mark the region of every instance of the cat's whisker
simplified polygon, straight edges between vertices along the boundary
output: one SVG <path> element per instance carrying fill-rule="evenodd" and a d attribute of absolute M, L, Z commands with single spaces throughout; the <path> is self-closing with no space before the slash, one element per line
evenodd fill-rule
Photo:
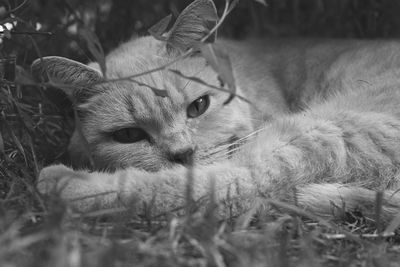
<path fill-rule="evenodd" d="M 207 156 L 212 156 L 214 155 L 222 152 L 222 153 L 234 151 L 235 148 L 233 147 L 237 146 L 239 147 L 243 145 L 244 142 L 250 139 L 255 137 L 259 132 L 263 130 L 264 129 L 259 129 L 255 131 L 254 131 L 249 134 L 238 139 L 233 142 L 221 145 L 215 147 L 211 150 L 208 151 Z"/>
<path fill-rule="evenodd" d="M 200 159 L 205 159 L 214 158 L 218 157 L 221 153 L 225 153 L 230 150 L 229 149 L 230 146 L 226 146 L 222 147 L 216 147 L 211 150 L 208 151 L 201 156 Z"/>
<path fill-rule="evenodd" d="M 264 130 L 263 129 L 259 129 L 257 130 L 252 132 L 246 136 L 240 138 L 236 140 L 234 140 L 236 141 L 232 143 L 229 145 L 233 145 L 243 143 L 241 142 L 251 138 L 252 137 L 253 137 L 260 132 Z"/>
<path fill-rule="evenodd" d="M 237 147 L 237 148 L 227 151 L 224 152 L 226 153 L 221 153 L 215 156 L 214 156 L 213 160 L 217 160 L 221 159 L 230 158 L 228 157 L 233 155 L 231 154 L 233 154 L 241 149 L 241 147 Z"/>
<path fill-rule="evenodd" d="M 241 146 L 233 147 L 232 149 L 232 145 L 229 147 L 225 147 L 227 148 L 221 149 L 219 146 L 217 151 L 212 151 L 211 153 L 207 153 L 203 155 L 200 157 L 198 158 L 202 161 L 209 160 L 210 162 L 218 160 L 226 159 L 230 156 L 237 151 L 241 149 Z"/>

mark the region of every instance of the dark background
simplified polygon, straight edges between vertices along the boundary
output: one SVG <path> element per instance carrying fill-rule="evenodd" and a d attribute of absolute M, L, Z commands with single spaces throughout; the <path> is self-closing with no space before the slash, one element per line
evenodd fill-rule
<path fill-rule="evenodd" d="M 30 0 L 25 3 L 21 0 L 10 1 L 0 1 L 17 10 L 11 14 L 20 21 L 15 29 L 16 34 L 11 33 L 11 39 L 5 38 L 0 51 L 5 55 L 18 54 L 18 63 L 24 65 L 30 64 L 33 59 L 38 57 L 38 52 L 34 47 L 34 41 L 42 55 L 59 55 L 86 62 L 93 59 L 88 52 L 86 44 L 79 34 L 79 29 L 83 28 L 93 30 L 97 35 L 106 53 L 120 43 L 135 35 L 146 35 L 148 28 L 165 16 L 171 13 L 175 16 L 192 1 L 186 0 L 174 0 L 170 1 L 160 0 Z M 220 30 L 220 34 L 228 37 L 242 39 L 247 37 L 274 36 L 333 37 L 348 38 L 397 38 L 400 34 L 400 1 L 396 0 L 265 0 L 266 6 L 252 0 L 241 0 L 238 5 L 225 22 Z M 40 23 L 40 32 L 52 32 L 51 36 L 43 34 L 20 34 L 26 32 L 34 32 Z M 223 10 L 224 1 L 217 0 L 216 3 L 220 16 Z M 5 14 L 0 13 L 4 21 L 10 18 L 10 14 Z"/>

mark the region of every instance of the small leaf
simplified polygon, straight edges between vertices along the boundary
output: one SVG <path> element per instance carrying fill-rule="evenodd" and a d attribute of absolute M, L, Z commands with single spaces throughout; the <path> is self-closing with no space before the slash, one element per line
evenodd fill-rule
<path fill-rule="evenodd" d="M 6 58 L 1 58 L 0 69 L 0 77 L 5 80 L 10 82 L 14 82 L 15 81 L 16 71 L 16 58 L 14 57 L 4 57 Z"/>
<path fill-rule="evenodd" d="M 259 3 L 265 6 L 267 6 L 267 4 L 265 0 L 252 0 Z"/>
<path fill-rule="evenodd" d="M 35 84 L 35 82 L 31 75 L 23 68 L 21 66 L 17 65 L 16 68 L 16 78 L 15 80 L 20 84 Z"/>
<path fill-rule="evenodd" d="M 181 77 L 203 85 L 214 89 L 220 91 L 227 93 L 229 93 L 234 96 L 237 97 L 242 100 L 251 105 L 256 109 L 257 109 L 249 100 L 242 96 L 232 92 L 231 90 L 220 87 L 215 86 L 204 81 L 197 77 L 193 76 L 189 76 L 185 75 L 181 72 L 177 70 L 171 69 L 167 69 L 171 72 Z"/>
<path fill-rule="evenodd" d="M 187 79 L 195 82 L 209 87 L 213 87 L 213 88 L 215 87 L 209 84 L 197 77 L 193 76 L 189 76 L 185 75 L 181 72 L 178 70 L 170 69 L 168 70 L 175 74 L 185 79 Z"/>
<path fill-rule="evenodd" d="M 24 104 L 22 103 L 16 102 L 18 101 L 13 100 L 13 103 L 16 110 L 22 123 L 24 124 L 25 128 L 26 131 L 31 132 L 34 128 L 34 124 L 32 120 L 32 117 L 27 114 L 27 113 L 23 111 Z"/>
<path fill-rule="evenodd" d="M 228 104 L 234 97 L 236 93 L 236 85 L 232 67 L 231 62 L 227 53 L 221 49 L 217 48 L 211 44 L 205 44 L 200 46 L 200 50 L 203 56 L 211 66 L 218 74 L 220 79 L 227 84 L 231 92 L 232 92 L 230 96 L 223 104 Z"/>
<path fill-rule="evenodd" d="M 168 92 L 166 90 L 162 89 L 160 89 L 156 88 L 144 83 L 142 83 L 136 80 L 130 79 L 130 80 L 140 86 L 143 86 L 148 88 L 152 90 L 156 96 L 163 97 L 168 97 Z"/>
<path fill-rule="evenodd" d="M 80 118 L 79 119 L 77 108 L 76 109 L 77 104 L 73 99 L 73 108 L 75 120 L 75 129 L 78 137 L 82 143 L 83 147 L 83 152 L 87 158 L 89 162 L 88 162 L 91 168 L 95 167 L 95 165 L 91 151 L 89 142 L 87 140 L 83 133 L 82 128 L 82 124 Z"/>
<path fill-rule="evenodd" d="M 166 31 L 171 21 L 172 15 L 170 14 L 154 25 L 148 30 L 151 35 L 156 39 L 162 41 L 166 41 L 167 38 L 164 36 L 163 35 Z"/>
<path fill-rule="evenodd" d="M 398 213 L 391 221 L 387 227 L 382 234 L 384 234 L 382 235 L 393 233 L 398 227 L 399 229 L 400 223 L 400 213 Z"/>
<path fill-rule="evenodd" d="M 48 76 L 48 81 L 47 83 L 43 83 L 43 85 L 53 87 L 58 88 L 65 92 L 70 97 L 75 95 L 77 91 L 76 90 L 80 91 L 79 90 L 84 86 L 81 84 L 68 84 L 62 81 L 56 77 L 54 76 L 50 76 L 49 78 Z"/>
<path fill-rule="evenodd" d="M 7 10 L 6 10 L 5 6 L 0 6 L 0 19 L 4 18 L 7 14 Z"/>
<path fill-rule="evenodd" d="M 85 28 L 81 28 L 79 32 L 80 36 L 82 36 L 85 40 L 87 44 L 89 50 L 94 57 L 97 63 L 98 62 L 99 63 L 101 71 L 103 75 L 103 77 L 106 77 L 106 68 L 105 57 L 103 49 L 97 36 L 91 31 Z"/>
<path fill-rule="evenodd" d="M 9 131 L 13 141 L 17 148 L 19 150 L 23 157 L 25 162 L 26 165 L 27 163 L 27 158 L 23 147 L 21 143 L 14 133 L 10 126 L 8 124 L 7 126 L 9 127 Z"/>
<path fill-rule="evenodd" d="M 2 34 L 4 34 L 4 37 L 8 38 L 6 39 L 11 39 L 11 34 L 10 30 L 8 30 L 4 25 L 3 28 Z"/>
<path fill-rule="evenodd" d="M 236 7 L 239 2 L 239 0 L 232 0 L 229 5 L 229 7 L 227 13 L 229 13 Z M 224 1 L 228 1 L 230 0 L 226 0 Z"/>
<path fill-rule="evenodd" d="M 5 155 L 5 152 L 4 139 L 3 139 L 1 131 L 0 132 L 0 153 L 3 155 Z"/>
<path fill-rule="evenodd" d="M 199 42 L 210 33 L 210 32 L 216 25 L 218 21 L 218 16 L 216 8 L 212 0 L 196 0 L 184 9 L 178 17 L 171 30 L 168 34 L 167 43 L 167 49 L 175 48 L 181 51 L 185 51 L 193 47 L 197 46 Z M 216 38 L 216 31 L 204 42 L 214 42 Z"/>

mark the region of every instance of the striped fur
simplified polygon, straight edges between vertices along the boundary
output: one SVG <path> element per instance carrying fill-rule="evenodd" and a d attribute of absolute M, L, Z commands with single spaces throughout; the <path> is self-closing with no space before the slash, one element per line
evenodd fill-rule
<path fill-rule="evenodd" d="M 168 91 L 168 97 L 158 97 L 148 88 L 127 81 L 95 85 L 96 94 L 80 105 L 84 133 L 90 145 L 92 154 L 99 167 L 117 170 L 111 173 L 98 171 L 90 172 L 73 170 L 61 165 L 50 166 L 41 171 L 38 187 L 45 194 L 58 186 L 64 199 L 70 199 L 112 191 L 112 193 L 73 202 L 76 208 L 83 210 L 120 205 L 133 199 L 150 202 L 155 197 L 158 211 L 166 211 L 183 204 L 183 198 L 188 172 L 186 167 L 171 163 L 166 157 L 166 153 L 188 146 L 196 147 L 194 172 L 194 197 L 198 199 L 208 194 L 211 183 L 215 186 L 217 197 L 222 200 L 241 198 L 241 209 L 248 207 L 257 196 L 292 201 L 292 191 L 296 188 L 298 204 L 319 214 L 330 215 L 332 202 L 339 206 L 346 202 L 349 209 L 361 208 L 370 217 L 374 205 L 375 191 L 386 190 L 382 217 L 387 221 L 399 211 L 400 200 L 395 191 L 399 188 L 400 136 L 400 42 L 386 41 L 292 40 L 256 40 L 244 42 L 221 40 L 218 44 L 227 50 L 231 58 L 239 94 L 250 100 L 256 108 L 237 98 L 225 107 L 226 94 L 181 78 L 166 70 L 139 77 L 137 82 Z M 107 57 L 107 78 L 120 78 L 164 64 L 172 59 L 165 51 L 165 45 L 149 37 L 143 37 L 124 44 Z M 177 63 L 170 67 L 189 76 L 194 76 L 219 87 L 217 75 L 200 57 L 192 57 Z M 153 137 L 153 141 L 130 144 L 117 144 L 110 139 L 109 133 L 116 129 L 129 126 L 142 127 Z M 186 117 L 186 107 L 195 99 L 204 94 L 211 94 L 211 107 L 200 117 L 192 119 Z M 82 144 L 76 133 L 72 138 L 70 147 L 73 157 L 83 161 Z M 60 60 L 59 64 L 67 69 L 70 62 Z"/>

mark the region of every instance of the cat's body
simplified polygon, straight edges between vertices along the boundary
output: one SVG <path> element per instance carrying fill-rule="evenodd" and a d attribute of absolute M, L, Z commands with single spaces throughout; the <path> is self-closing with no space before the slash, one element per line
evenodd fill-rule
<path fill-rule="evenodd" d="M 215 186 L 218 200 L 239 198 L 243 209 L 259 195 L 289 201 L 293 199 L 293 189 L 297 187 L 297 203 L 319 213 L 330 213 L 330 200 L 340 207 L 345 202 L 349 209 L 361 204 L 368 216 L 373 213 L 374 197 L 373 190 L 388 190 L 383 216 L 388 219 L 398 212 L 400 196 L 390 196 L 390 191 L 399 188 L 400 143 L 400 42 L 391 41 L 275 40 L 257 40 L 245 42 L 222 40 L 219 45 L 224 47 L 230 55 L 238 88 L 237 94 L 249 100 L 257 109 L 237 97 L 227 105 L 222 105 L 228 95 L 180 77 L 166 69 L 136 78 L 136 84 L 127 81 L 97 85 L 72 93 L 80 107 L 82 128 L 97 167 L 115 169 L 113 173 L 74 171 L 61 165 L 47 167 L 40 174 L 39 189 L 43 192 L 49 192 L 57 180 L 63 199 L 80 199 L 74 203 L 78 209 L 83 210 L 120 205 L 132 199 L 154 203 L 158 210 L 167 211 L 183 204 L 188 176 L 193 176 L 194 199 L 198 199 L 208 194 L 210 186 Z M 120 78 L 160 66 L 173 59 L 165 53 L 165 45 L 149 36 L 128 42 L 107 57 L 107 79 Z M 73 85 L 88 80 L 95 83 L 103 79 L 96 71 L 59 58 L 46 58 L 48 75 Z M 192 57 L 170 66 L 188 76 L 195 76 L 215 86 L 219 86 L 217 75 L 200 57 Z M 136 142 L 122 144 L 113 140 L 115 131 L 132 127 L 144 130 L 145 137 Z M 188 117 L 188 106 L 203 95 L 210 95 L 210 107 L 197 117 Z M 75 132 L 70 148 L 74 158 L 83 164 L 86 147 Z M 186 162 L 181 156 L 193 151 L 194 169 L 183 166 Z M 157 96 L 148 88 L 137 83 L 168 91 L 168 97 Z M 42 70 L 37 62 L 33 69 Z M 80 198 L 90 195 L 98 195 L 91 198 Z"/>

